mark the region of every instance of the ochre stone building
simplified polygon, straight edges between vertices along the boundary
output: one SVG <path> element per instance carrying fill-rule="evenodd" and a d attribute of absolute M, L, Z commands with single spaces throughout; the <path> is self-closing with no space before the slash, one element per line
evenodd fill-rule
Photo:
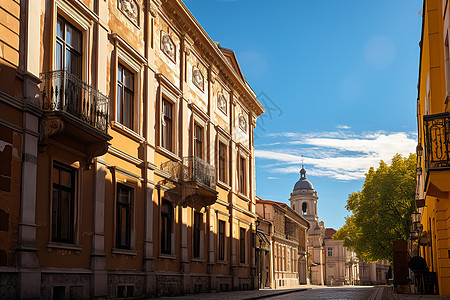
<path fill-rule="evenodd" d="M 418 159 L 417 163 L 416 210 L 413 215 L 413 224 L 411 230 L 411 256 L 421 256 L 426 260 L 428 269 L 431 273 L 428 280 L 432 282 L 434 276 L 438 284 L 432 289 L 441 295 L 450 296 L 450 290 L 450 151 L 450 125 L 449 109 L 450 89 L 450 53 L 449 49 L 450 9 L 448 0 L 424 0 L 422 12 L 422 35 L 420 43 L 420 54 L 417 104 L 418 140 L 417 151 Z"/>
<path fill-rule="evenodd" d="M 180 0 L 8 0 L 0 2 L 0 280 L 0 295 L 5 298 L 121 298 L 257 288 L 254 244 L 256 213 L 253 134 L 257 117 L 265 111 L 246 81 L 233 51 L 222 47 L 211 39 Z"/>

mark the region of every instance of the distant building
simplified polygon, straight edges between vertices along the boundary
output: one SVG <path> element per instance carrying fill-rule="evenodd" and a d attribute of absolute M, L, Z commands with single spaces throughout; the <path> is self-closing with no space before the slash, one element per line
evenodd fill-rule
<path fill-rule="evenodd" d="M 343 240 L 333 240 L 332 237 L 336 232 L 336 230 L 332 228 L 326 228 L 324 240 L 325 260 L 326 269 L 325 272 L 325 285 L 358 285 L 360 280 L 359 267 L 359 260 L 354 252 L 350 251 L 348 248 L 343 246 Z"/>
<path fill-rule="evenodd" d="M 389 261 L 385 260 L 378 261 L 373 263 L 367 263 L 360 259 L 359 263 L 360 285 L 377 285 L 386 283 L 386 274 L 388 271 L 390 266 Z"/>
<path fill-rule="evenodd" d="M 309 227 L 308 221 L 284 203 L 261 199 L 257 197 L 256 202 L 256 212 L 258 216 L 257 238 L 256 249 L 256 263 L 259 276 L 259 288 L 265 288 L 269 287 L 272 288 L 296 287 L 300 284 L 307 284 L 306 243 L 306 232 Z"/>
<path fill-rule="evenodd" d="M 292 209 L 309 221 L 310 227 L 307 233 L 308 235 L 308 267 L 310 272 L 309 276 L 311 284 L 320 285 L 324 285 L 324 275 L 325 271 L 324 256 L 323 240 L 325 233 L 324 223 L 318 221 L 317 208 L 317 201 L 319 198 L 311 182 L 306 179 L 306 171 L 302 165 L 300 178 L 296 183 L 289 199 Z"/>

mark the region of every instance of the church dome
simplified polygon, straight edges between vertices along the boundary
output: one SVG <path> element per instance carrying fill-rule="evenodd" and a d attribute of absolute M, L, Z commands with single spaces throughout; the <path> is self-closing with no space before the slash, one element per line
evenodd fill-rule
<path fill-rule="evenodd" d="M 301 190 L 303 189 L 312 190 L 314 189 L 312 184 L 309 180 L 305 179 L 299 179 L 295 185 L 294 188 L 294 190 Z"/>
<path fill-rule="evenodd" d="M 302 165 L 302 168 L 300 172 L 301 176 L 301 177 L 296 183 L 294 187 L 294 191 L 299 190 L 314 190 L 314 188 L 312 184 L 309 180 L 306 179 L 306 171 Z"/>

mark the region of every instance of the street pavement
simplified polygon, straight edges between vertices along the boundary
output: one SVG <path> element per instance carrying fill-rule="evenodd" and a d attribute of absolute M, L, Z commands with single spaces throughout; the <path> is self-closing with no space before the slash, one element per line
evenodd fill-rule
<path fill-rule="evenodd" d="M 373 292 L 374 292 L 374 288 L 370 286 L 351 286 L 335 287 L 331 287 L 323 286 L 325 287 L 312 288 L 305 291 L 297 292 L 284 295 L 277 296 L 265 298 L 268 299 L 283 299 L 287 300 L 302 299 L 312 300 L 333 299 L 358 299 L 365 300 L 369 299 Z"/>
<path fill-rule="evenodd" d="M 281 299 L 292 300 L 296 299 L 303 300 L 312 300 L 333 299 L 344 300 L 348 299 L 365 300 L 406 300 L 413 299 L 427 300 L 450 299 L 450 297 L 444 297 L 436 295 L 426 295 L 394 294 L 392 286 L 346 286 L 336 287 L 324 286 L 304 285 L 294 289 L 288 289 L 239 291 L 215 293 L 207 293 L 184 296 L 172 297 L 164 297 L 159 299 L 170 300 L 245 300 L 268 299 Z"/>

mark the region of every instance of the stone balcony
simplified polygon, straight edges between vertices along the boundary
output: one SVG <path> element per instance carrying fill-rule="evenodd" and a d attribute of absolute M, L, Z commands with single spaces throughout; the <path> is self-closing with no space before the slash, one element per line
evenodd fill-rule
<path fill-rule="evenodd" d="M 111 138 L 108 134 L 109 98 L 74 75 L 64 70 L 41 73 L 40 78 L 42 82 L 40 88 L 40 106 L 44 113 L 41 122 L 41 134 L 40 143 L 46 145 L 49 137 L 59 137 L 64 136 L 70 141 L 76 141 L 81 147 L 81 152 L 86 153 L 88 161 L 97 156 L 102 155 L 107 152 L 108 142 Z"/>

